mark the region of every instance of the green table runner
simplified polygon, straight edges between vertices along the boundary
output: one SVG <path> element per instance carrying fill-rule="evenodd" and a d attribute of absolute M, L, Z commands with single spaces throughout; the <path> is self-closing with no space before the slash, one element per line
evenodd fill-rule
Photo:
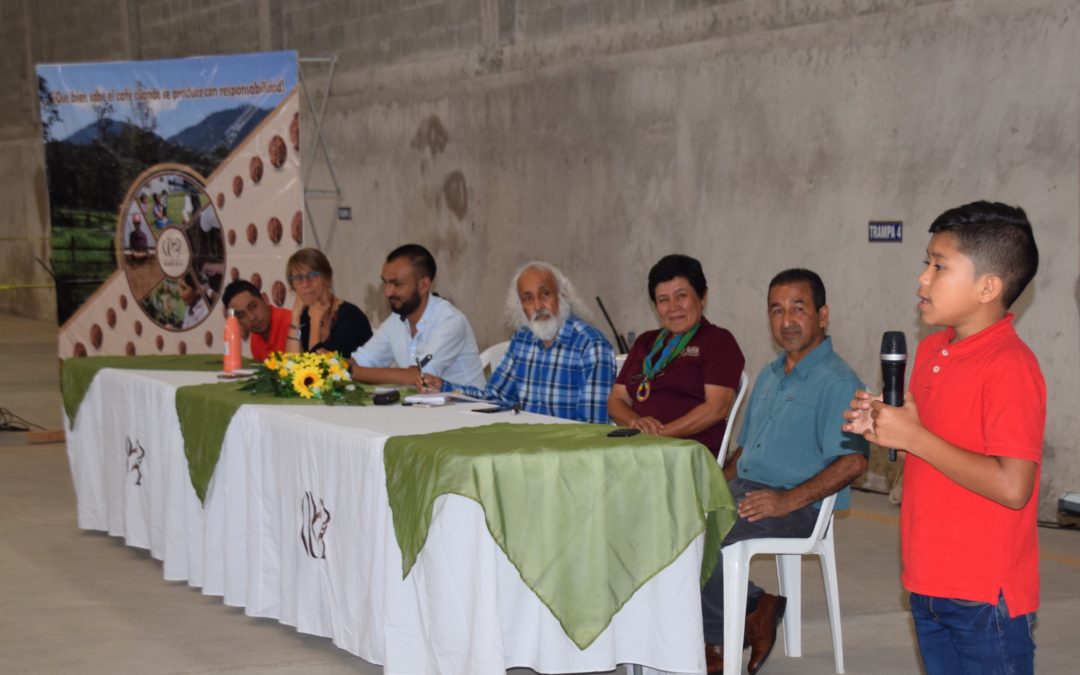
<path fill-rule="evenodd" d="M 637 589 L 677 558 L 696 537 L 706 530 L 706 550 L 702 570 L 703 583 L 718 560 L 720 543 L 736 519 L 735 506 L 721 472 L 708 450 L 697 442 L 640 435 L 627 438 L 608 438 L 610 426 L 587 424 L 499 424 L 420 435 L 391 437 L 386 443 L 384 457 L 387 486 L 397 540 L 402 553 L 403 576 L 407 576 L 426 540 L 436 496 L 455 493 L 481 503 L 489 532 L 526 583 L 553 614 L 571 639 L 581 650 L 589 646 Z"/>
<path fill-rule="evenodd" d="M 175 404 L 193 487 L 200 501 L 204 503 L 208 485 L 219 459 L 225 434 L 233 416 L 240 406 L 247 404 L 324 405 L 322 400 L 295 398 L 278 398 L 271 394 L 255 394 L 240 390 L 244 383 L 235 381 L 178 387 L 176 393 Z"/>
<path fill-rule="evenodd" d="M 240 390 L 244 382 L 229 382 L 179 387 L 176 393 L 176 408 L 193 486 L 200 501 L 205 501 L 206 491 L 218 461 L 226 432 L 233 416 L 240 406 L 247 404 L 276 405 L 326 405 L 325 401 L 314 399 L 276 397 L 271 393 L 257 394 Z M 375 386 L 356 384 L 370 395 L 374 393 Z M 403 397 L 416 390 L 410 387 L 399 387 Z M 371 398 L 353 405 L 367 406 L 372 404 Z"/>
<path fill-rule="evenodd" d="M 218 461 L 226 430 L 237 409 L 243 404 L 324 405 L 322 400 L 295 398 L 277 398 L 270 394 L 254 394 L 239 390 L 244 382 L 234 381 L 177 387 L 176 408 L 193 487 L 200 501 L 204 501 L 209 482 Z M 96 374 L 103 368 L 169 371 L 217 371 L 222 369 L 222 357 L 212 354 L 117 356 L 73 358 L 65 360 L 62 375 L 62 391 L 65 410 L 73 427 L 79 408 Z M 401 386 L 402 396 L 415 390 Z M 245 359 L 244 366 L 251 367 L 255 362 Z M 357 384 L 371 393 L 373 387 Z"/>
<path fill-rule="evenodd" d="M 74 358 L 64 360 L 62 372 L 62 394 L 64 407 L 71 425 L 74 426 L 77 413 L 93 379 L 100 370 L 105 368 L 174 371 L 219 371 L 223 369 L 223 360 L 220 355 L 210 354 L 192 354 L 184 355 L 109 356 Z M 245 360 L 245 368 L 249 365 L 249 361 Z"/>

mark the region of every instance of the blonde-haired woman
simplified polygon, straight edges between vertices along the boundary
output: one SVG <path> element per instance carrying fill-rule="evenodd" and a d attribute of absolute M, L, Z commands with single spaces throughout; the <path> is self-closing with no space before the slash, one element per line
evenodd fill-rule
<path fill-rule="evenodd" d="M 287 352 L 337 352 L 348 357 L 371 337 L 372 331 L 367 317 L 358 307 L 335 296 L 332 283 L 333 271 L 325 255 L 317 249 L 305 248 L 294 253 L 287 262 L 286 273 L 289 284 L 297 297 L 293 307 L 286 348 Z"/>

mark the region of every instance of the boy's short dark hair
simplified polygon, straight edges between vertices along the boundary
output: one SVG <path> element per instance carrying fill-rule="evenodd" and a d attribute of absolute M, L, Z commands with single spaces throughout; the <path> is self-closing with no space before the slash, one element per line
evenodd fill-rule
<path fill-rule="evenodd" d="M 1004 284 L 1002 297 L 1005 308 L 1009 308 L 1036 274 L 1039 256 L 1031 225 L 1023 209 L 996 202 L 978 201 L 945 211 L 933 221 L 929 229 L 930 233 L 949 232 L 955 238 L 957 249 L 973 261 L 976 274 L 990 274 L 1000 277 Z"/>
<path fill-rule="evenodd" d="M 707 283 L 700 262 L 694 258 L 680 254 L 672 254 L 664 257 L 651 268 L 648 277 L 648 288 L 651 301 L 655 304 L 655 289 L 660 284 L 681 277 L 686 278 L 699 297 L 704 297 L 707 291 Z"/>
<path fill-rule="evenodd" d="M 244 292 L 250 293 L 257 298 L 261 297 L 259 289 L 249 281 L 241 279 L 232 282 L 227 285 L 222 296 L 223 302 L 226 308 L 236 296 Z"/>
<path fill-rule="evenodd" d="M 816 312 L 827 304 L 825 287 L 822 280 L 818 274 L 810 270 L 802 268 L 791 268 L 778 273 L 770 282 L 768 288 L 770 292 L 776 286 L 798 283 L 806 283 L 811 290 Z"/>
<path fill-rule="evenodd" d="M 420 278 L 427 276 L 433 281 L 435 279 L 437 268 L 435 260 L 431 253 L 424 247 L 418 244 L 406 244 L 395 249 L 387 256 L 386 261 L 388 263 L 403 257 L 408 258 L 411 264 L 419 274 Z"/>

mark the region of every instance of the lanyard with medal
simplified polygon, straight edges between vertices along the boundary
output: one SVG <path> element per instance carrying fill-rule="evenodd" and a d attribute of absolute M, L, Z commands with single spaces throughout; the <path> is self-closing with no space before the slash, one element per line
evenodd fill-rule
<path fill-rule="evenodd" d="M 667 365 L 681 354 L 700 326 L 700 322 L 681 336 L 675 335 L 668 339 L 670 331 L 665 328 L 661 330 L 649 353 L 643 361 L 642 373 L 634 378 L 640 380 L 634 397 L 640 402 L 646 401 L 651 393 L 651 381 L 663 373 Z"/>

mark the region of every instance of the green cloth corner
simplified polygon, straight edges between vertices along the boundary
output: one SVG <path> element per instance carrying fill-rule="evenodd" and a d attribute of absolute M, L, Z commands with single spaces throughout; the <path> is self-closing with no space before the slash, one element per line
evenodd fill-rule
<path fill-rule="evenodd" d="M 701 576 L 706 579 L 718 559 L 721 540 L 736 520 L 735 506 L 721 472 L 708 450 L 697 442 L 642 435 L 625 438 L 608 438 L 611 426 L 588 424 L 498 424 L 419 435 L 391 437 L 386 443 L 384 457 L 387 486 L 397 540 L 402 553 L 403 576 L 407 576 L 426 540 L 436 496 L 455 493 L 481 503 L 489 532 L 527 584 L 555 616 L 570 639 L 582 650 L 590 645 L 637 589 L 677 558 L 697 536 L 706 531 L 706 550 Z"/>
<path fill-rule="evenodd" d="M 297 398 L 279 398 L 271 394 L 255 394 L 239 389 L 246 383 L 233 381 L 179 387 L 176 392 L 175 405 L 193 487 L 200 501 L 204 503 L 209 483 L 218 462 L 227 428 L 239 407 L 246 404 L 325 405 L 321 400 Z"/>
<path fill-rule="evenodd" d="M 246 382 L 229 381 L 221 383 L 185 386 L 177 388 L 175 403 L 181 432 L 193 487 L 200 501 L 204 503 L 209 483 L 218 462 L 227 428 L 239 407 L 246 404 L 271 405 L 327 405 L 324 400 L 313 399 L 277 397 L 269 393 L 254 394 L 240 389 Z M 372 395 L 375 389 L 373 385 L 356 384 Z M 399 387 L 403 396 L 416 390 L 408 387 Z M 368 399 L 356 405 L 366 406 L 371 404 Z"/>
<path fill-rule="evenodd" d="M 253 394 L 239 390 L 243 382 L 234 380 L 211 384 L 177 387 L 176 407 L 193 487 L 201 502 L 205 501 L 206 491 L 218 460 L 226 431 L 236 410 L 243 404 L 300 405 L 313 404 L 323 405 L 323 401 L 298 398 L 277 398 L 270 394 Z M 73 428 L 78 411 L 93 379 L 104 368 L 161 371 L 220 371 L 223 367 L 222 356 L 214 354 L 180 355 L 113 356 L 70 358 L 64 361 L 62 372 L 62 394 L 65 411 Z M 403 397 L 416 390 L 409 387 L 399 387 Z M 252 367 L 256 362 L 244 358 L 244 368 Z M 357 384 L 371 393 L 373 386 Z"/>
<path fill-rule="evenodd" d="M 71 425 L 74 426 L 77 413 L 93 379 L 100 370 L 105 368 L 174 371 L 219 371 L 223 369 L 223 361 L 220 354 L 190 354 L 184 355 L 108 356 L 73 358 L 64 359 L 62 371 L 62 395 L 64 408 Z M 251 362 L 245 361 L 245 368 Z"/>

